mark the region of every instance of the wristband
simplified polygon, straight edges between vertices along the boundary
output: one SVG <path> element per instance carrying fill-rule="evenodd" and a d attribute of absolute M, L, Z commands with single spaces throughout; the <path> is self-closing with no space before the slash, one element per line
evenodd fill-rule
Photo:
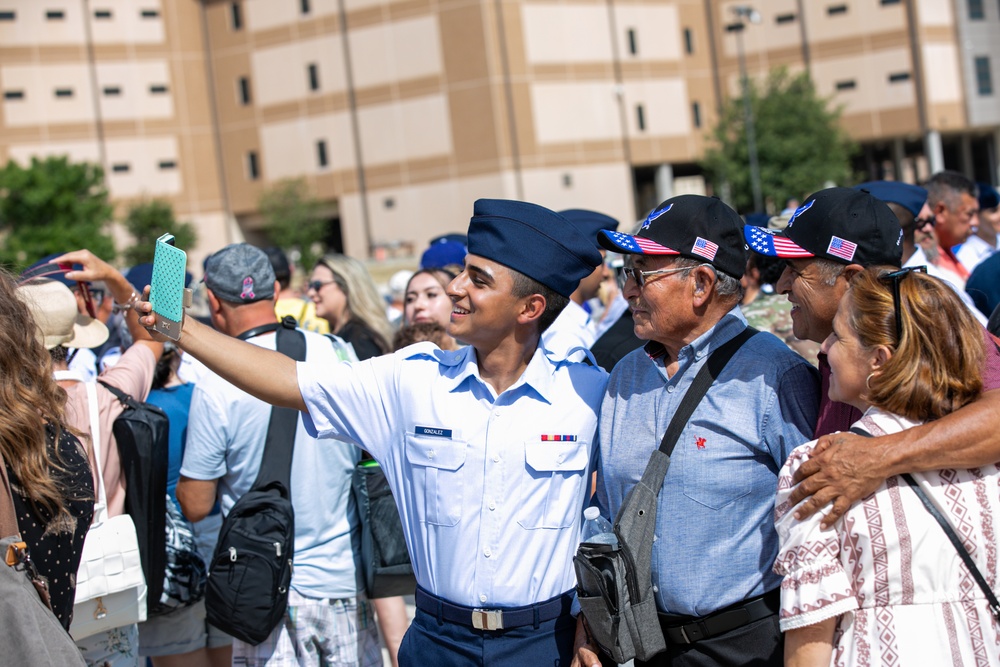
<path fill-rule="evenodd" d="M 125 311 L 129 310 L 134 309 L 141 300 L 138 296 L 135 291 L 132 291 L 129 298 L 125 304 L 119 304 L 116 299 L 115 305 L 119 311 Z"/>

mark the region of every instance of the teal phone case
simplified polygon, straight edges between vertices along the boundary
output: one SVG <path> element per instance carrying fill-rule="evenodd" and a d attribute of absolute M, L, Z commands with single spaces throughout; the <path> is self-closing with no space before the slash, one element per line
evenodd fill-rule
<path fill-rule="evenodd" d="M 184 285 L 186 266 L 186 252 L 170 244 L 173 239 L 172 234 L 164 234 L 156 242 L 151 283 L 150 302 L 157 320 L 155 329 L 175 340 L 179 338 L 183 315 Z"/>

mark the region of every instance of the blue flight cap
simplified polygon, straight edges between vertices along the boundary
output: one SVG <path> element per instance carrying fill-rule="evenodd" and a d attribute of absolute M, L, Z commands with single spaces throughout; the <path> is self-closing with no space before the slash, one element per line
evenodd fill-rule
<path fill-rule="evenodd" d="M 133 266 L 125 274 L 126 278 L 138 294 L 146 287 L 152 283 L 153 263 L 144 263 Z M 185 287 L 190 287 L 193 277 L 190 272 L 185 271 Z"/>
<path fill-rule="evenodd" d="M 461 242 L 444 238 L 440 238 L 432 242 L 422 255 L 420 262 L 420 269 L 435 269 L 442 268 L 452 265 L 463 266 L 467 249 L 465 244 Z"/>
<path fill-rule="evenodd" d="M 886 181 L 872 181 L 853 186 L 857 190 L 866 190 L 877 199 L 889 203 L 894 203 L 902 207 L 917 217 L 928 196 L 927 190 L 922 187 L 898 181 Z"/>
<path fill-rule="evenodd" d="M 468 252 L 497 262 L 529 277 L 568 298 L 578 286 L 580 280 L 589 275 L 603 262 L 593 239 L 583 235 L 576 226 L 560 215 L 544 207 L 529 203 L 509 200 L 481 199 L 476 201 L 468 232 L 469 240 Z"/>
<path fill-rule="evenodd" d="M 598 250 L 602 249 L 598 242 L 598 236 L 601 230 L 616 231 L 619 224 L 617 220 L 605 214 L 589 210 L 579 209 L 571 209 L 558 212 L 560 215 L 570 221 L 583 235 L 592 240 Z"/>
<path fill-rule="evenodd" d="M 979 194 L 978 198 L 980 210 L 984 210 L 996 208 L 1000 205 L 1000 192 L 989 184 L 980 181 L 977 185 Z"/>

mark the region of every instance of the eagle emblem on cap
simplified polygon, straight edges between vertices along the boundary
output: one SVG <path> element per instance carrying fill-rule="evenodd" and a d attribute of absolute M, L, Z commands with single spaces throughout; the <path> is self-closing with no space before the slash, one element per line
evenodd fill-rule
<path fill-rule="evenodd" d="M 642 230 L 649 228 L 652 222 L 667 212 L 673 207 L 673 202 L 664 208 L 656 211 L 651 212 L 647 217 L 642 226 L 641 229 Z"/>
<path fill-rule="evenodd" d="M 802 214 L 808 210 L 812 207 L 816 200 L 813 199 L 808 202 L 804 204 L 797 208 L 787 223 L 787 227 L 791 227 L 796 219 Z"/>

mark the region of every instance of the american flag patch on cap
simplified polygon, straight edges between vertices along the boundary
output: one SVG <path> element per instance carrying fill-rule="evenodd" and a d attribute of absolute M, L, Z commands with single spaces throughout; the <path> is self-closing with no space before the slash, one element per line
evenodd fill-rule
<path fill-rule="evenodd" d="M 718 250 L 718 245 L 701 237 L 697 237 L 693 246 L 691 252 L 712 261 L 715 257 Z"/>
<path fill-rule="evenodd" d="M 851 242 L 836 236 L 832 236 L 830 243 L 827 250 L 827 253 L 848 261 L 852 261 L 857 248 L 857 244 Z"/>

